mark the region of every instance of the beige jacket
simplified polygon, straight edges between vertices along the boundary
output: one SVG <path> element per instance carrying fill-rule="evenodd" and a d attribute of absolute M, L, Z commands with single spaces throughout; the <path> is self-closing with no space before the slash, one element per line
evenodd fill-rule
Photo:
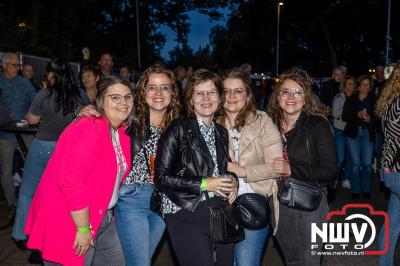
<path fill-rule="evenodd" d="M 277 157 L 282 157 L 282 147 L 280 134 L 278 129 L 269 116 L 265 112 L 257 111 L 256 117 L 250 118 L 242 129 L 239 147 L 239 164 L 245 168 L 247 176 L 245 180 L 252 187 L 255 192 L 264 196 L 272 196 L 274 209 L 275 221 L 276 225 L 273 233 L 276 234 L 279 220 L 279 204 L 277 196 L 278 191 L 278 187 L 275 179 L 278 175 L 275 174 L 272 169 L 272 160 Z M 230 139 L 230 149 L 233 151 L 232 141 Z"/>

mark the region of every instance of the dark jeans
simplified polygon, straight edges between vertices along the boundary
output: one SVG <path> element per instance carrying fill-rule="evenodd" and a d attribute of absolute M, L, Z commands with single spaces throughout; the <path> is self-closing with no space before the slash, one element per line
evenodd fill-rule
<path fill-rule="evenodd" d="M 183 210 L 183 209 L 173 214 L 169 214 L 165 215 L 167 228 L 174 251 L 181 266 L 232 266 L 233 262 L 234 244 L 220 244 L 216 245 L 216 264 L 214 264 L 213 249 L 210 240 L 210 215 L 209 206 L 206 201 L 201 201 L 194 212 Z"/>
<path fill-rule="evenodd" d="M 322 243 L 321 241 L 317 236 L 318 242 L 313 244 L 318 244 L 319 249 L 313 249 L 316 253 L 311 255 L 311 223 L 317 223 L 318 227 L 321 227 L 321 223 L 326 221 L 326 216 L 329 212 L 329 208 L 327 200 L 327 193 L 326 189 L 323 189 L 323 196 L 319 207 L 314 211 L 303 211 L 290 208 L 284 205 L 280 204 L 279 225 L 276 237 L 278 241 L 285 258 L 286 265 L 291 266 L 317 266 L 321 264 L 321 256 L 317 255 L 317 251 L 322 251 Z"/>

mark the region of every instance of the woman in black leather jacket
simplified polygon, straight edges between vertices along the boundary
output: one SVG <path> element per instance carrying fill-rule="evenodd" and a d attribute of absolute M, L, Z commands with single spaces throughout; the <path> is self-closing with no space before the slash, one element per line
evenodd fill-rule
<path fill-rule="evenodd" d="M 333 132 L 327 120 L 323 116 L 318 114 L 318 109 L 312 98 L 312 80 L 304 69 L 296 68 L 283 73 L 279 78 L 277 88 L 272 95 L 267 112 L 281 131 L 284 155 L 290 164 L 290 176 L 296 179 L 317 182 L 321 184 L 323 193 L 322 199 L 317 209 L 313 211 L 299 210 L 280 204 L 279 227 L 277 234 L 277 238 L 283 252 L 287 265 L 306 265 L 315 266 L 321 264 L 321 256 L 314 251 L 322 251 L 322 243 L 317 236 L 317 243 L 311 243 L 311 223 L 317 223 L 318 227 L 322 222 L 326 222 L 325 218 L 329 211 L 326 186 L 335 176 L 336 161 L 335 156 L 335 142 Z M 314 248 L 316 244 L 319 248 Z"/>
<path fill-rule="evenodd" d="M 175 119 L 162 135 L 159 143 L 156 157 L 155 184 L 164 194 L 158 203 L 153 198 L 153 206 L 160 202 L 158 209 L 163 213 L 173 248 L 181 266 L 190 265 L 197 265 L 201 266 L 214 265 L 214 254 L 210 239 L 210 216 L 209 205 L 202 192 L 210 194 L 211 200 L 226 200 L 226 204 L 232 204 L 236 197 L 237 189 L 237 179 L 232 180 L 227 178 L 217 177 L 226 173 L 228 158 L 228 134 L 225 128 L 214 122 L 214 115 L 221 108 L 223 96 L 222 82 L 219 76 L 207 70 L 199 70 L 194 73 L 188 82 L 186 89 L 186 98 L 188 118 Z M 218 244 L 215 251 L 216 259 L 216 265 L 233 265 L 233 244 Z"/>

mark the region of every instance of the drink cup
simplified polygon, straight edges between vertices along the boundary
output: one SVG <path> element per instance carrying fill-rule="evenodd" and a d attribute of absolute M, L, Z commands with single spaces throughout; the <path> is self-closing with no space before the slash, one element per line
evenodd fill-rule
<path fill-rule="evenodd" d="M 218 178 L 227 178 L 231 180 L 227 183 L 232 183 L 233 181 L 233 175 L 229 174 L 221 174 L 223 175 L 219 175 Z M 226 196 L 229 196 L 230 193 L 225 193 Z"/>

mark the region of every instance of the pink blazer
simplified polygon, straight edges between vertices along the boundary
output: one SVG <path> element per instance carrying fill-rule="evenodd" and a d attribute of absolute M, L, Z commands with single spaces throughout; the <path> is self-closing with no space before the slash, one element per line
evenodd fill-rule
<path fill-rule="evenodd" d="M 65 266 L 74 265 L 84 265 L 84 256 L 80 257 L 75 256 L 75 252 L 72 248 L 76 233 L 76 227 L 69 212 L 89 207 L 90 211 L 90 221 L 94 238 L 106 211 L 113 193 L 117 172 L 116 155 L 111 141 L 109 125 L 105 118 L 93 118 L 82 118 L 70 124 L 63 132 L 47 165 L 33 199 L 26 224 L 25 231 L 29 236 L 27 246 L 32 249 L 42 250 L 42 255 L 45 260 L 60 263 Z M 121 126 L 118 130 L 122 149 L 125 156 L 128 167 L 121 180 L 121 184 L 130 168 L 130 138 L 124 133 L 125 127 Z"/>

